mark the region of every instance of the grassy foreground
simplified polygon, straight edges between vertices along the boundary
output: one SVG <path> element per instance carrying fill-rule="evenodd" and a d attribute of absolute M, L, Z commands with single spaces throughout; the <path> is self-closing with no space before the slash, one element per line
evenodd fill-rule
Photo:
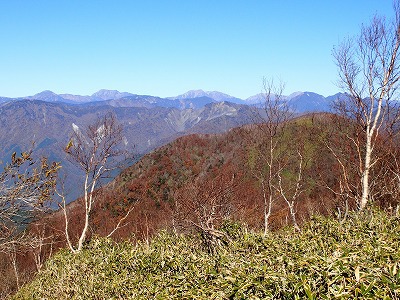
<path fill-rule="evenodd" d="M 224 228 L 232 240 L 228 245 L 217 247 L 212 255 L 207 251 L 199 237 L 189 236 L 178 236 L 163 232 L 154 239 L 149 246 L 144 244 L 134 245 L 128 242 L 116 244 L 110 240 L 100 238 L 92 240 L 82 252 L 75 255 L 64 249 L 47 262 L 45 269 L 39 273 L 33 282 L 23 287 L 13 299 L 283 299 L 400 299 L 400 219 L 376 210 L 353 214 L 342 224 L 331 218 L 315 217 L 303 226 L 301 233 L 295 233 L 289 228 L 270 234 L 265 237 L 258 233 L 249 232 L 242 226 L 228 222 Z"/>

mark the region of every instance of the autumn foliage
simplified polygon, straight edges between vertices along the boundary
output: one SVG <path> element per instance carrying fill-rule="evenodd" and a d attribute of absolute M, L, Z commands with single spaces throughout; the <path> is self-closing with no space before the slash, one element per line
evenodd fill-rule
<path fill-rule="evenodd" d="M 107 236 L 121 218 L 131 211 L 112 238 L 117 241 L 125 240 L 149 242 L 153 236 L 163 228 L 178 233 L 195 233 L 209 241 L 210 250 L 217 243 L 226 243 L 227 237 L 220 231 L 220 225 L 227 219 L 247 224 L 249 229 L 262 230 L 264 223 L 263 207 L 264 202 L 260 183 L 250 168 L 254 162 L 254 149 L 263 142 L 259 139 L 256 144 L 249 136 L 253 135 L 260 139 L 260 126 L 249 125 L 239 128 L 235 128 L 224 134 L 192 135 L 182 137 L 144 156 L 132 166 L 126 169 L 114 180 L 95 192 L 96 201 L 91 214 L 91 223 L 88 235 L 88 242 L 95 236 Z M 356 207 L 356 202 L 341 192 L 343 187 L 343 174 L 337 160 L 327 145 L 327 141 L 338 150 L 345 151 L 348 145 L 341 141 L 338 134 L 337 117 L 330 114 L 317 114 L 291 119 L 285 127 L 283 151 L 301 149 L 304 162 L 302 173 L 302 191 L 294 205 L 297 220 L 300 225 L 312 215 L 317 213 L 344 218 L 348 210 Z M 43 261 L 52 253 L 65 246 L 63 212 L 57 211 L 40 220 L 44 227 L 33 228 L 46 242 L 40 250 L 39 255 Z M 393 141 L 392 147 L 382 154 L 381 163 L 386 159 L 391 162 L 391 171 L 378 177 L 383 186 L 392 188 L 393 192 L 384 190 L 376 195 L 375 202 L 385 208 L 393 209 L 399 204 L 398 191 L 392 177 L 393 171 L 398 170 L 393 157 L 398 155 L 396 141 Z M 84 222 L 83 199 L 78 199 L 67 206 L 71 241 L 77 241 Z M 273 203 L 269 229 L 274 230 L 292 224 L 288 207 L 283 198 L 277 195 Z M 27 249 L 17 257 L 22 279 L 35 271 L 38 252 Z M 285 160 L 285 169 L 282 173 L 283 183 L 289 186 L 298 165 L 297 160 Z M 7 271 L 11 279 L 12 272 Z"/>

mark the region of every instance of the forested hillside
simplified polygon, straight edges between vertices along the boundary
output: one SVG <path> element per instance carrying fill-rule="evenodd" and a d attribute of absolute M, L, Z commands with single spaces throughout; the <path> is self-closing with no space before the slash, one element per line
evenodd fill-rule
<path fill-rule="evenodd" d="M 265 167 L 264 147 L 267 142 L 264 125 L 259 124 L 235 128 L 223 134 L 193 135 L 184 136 L 142 157 L 137 163 L 123 171 L 115 180 L 95 192 L 95 205 L 91 214 L 89 237 L 97 235 L 108 236 L 123 218 L 120 228 L 113 233 L 112 238 L 119 240 L 129 239 L 148 241 L 162 229 L 182 233 L 208 233 L 218 229 L 223 222 L 228 219 L 246 223 L 250 230 L 264 230 L 264 211 L 266 207 L 262 182 L 268 176 Z M 328 148 L 324 145 L 322 136 L 327 134 L 332 125 L 331 115 L 319 114 L 307 116 L 292 120 L 285 125 L 281 150 L 285 171 L 284 178 L 285 190 L 292 196 L 298 170 L 297 153 L 289 149 L 301 149 L 305 163 L 302 169 L 301 187 L 302 193 L 295 199 L 296 221 L 300 224 L 314 213 L 330 214 L 337 209 L 346 210 L 346 205 L 342 198 L 325 187 L 327 181 L 333 189 L 338 185 L 335 162 Z M 64 213 L 60 210 L 42 218 L 30 226 L 30 231 L 44 242 L 40 248 L 27 249 L 17 258 L 17 263 L 21 268 L 20 273 L 21 279 L 39 266 L 35 262 L 39 257 L 42 262 L 59 248 L 66 247 Z M 278 192 L 273 201 L 269 221 L 269 230 L 273 230 L 292 223 L 288 206 Z M 73 243 L 77 241 L 84 224 L 84 203 L 82 198 L 67 205 L 70 235 Z M 11 281 L 15 277 L 11 268 L 6 272 Z M 10 265 L 5 263 L 4 270 L 8 269 Z M 349 207 L 354 207 L 355 203 L 349 202 Z"/>
<path fill-rule="evenodd" d="M 243 223 L 252 232 L 277 230 L 288 225 L 300 226 L 316 213 L 345 220 L 349 211 L 356 208 L 357 176 L 346 182 L 337 151 L 348 151 L 348 145 L 341 138 L 341 122 L 346 120 L 336 115 L 323 113 L 309 115 L 289 120 L 279 126 L 279 143 L 274 160 L 274 177 L 269 177 L 268 137 L 265 123 L 249 125 L 232 129 L 223 134 L 191 135 L 182 137 L 142 157 L 137 163 L 123 171 L 116 179 L 95 192 L 95 205 L 92 212 L 88 241 L 97 236 L 110 236 L 117 241 L 127 240 L 148 242 L 163 229 L 178 234 L 200 234 L 211 247 L 232 238 L 221 229 L 226 221 Z M 29 278 L 33 271 L 43 267 L 43 262 L 58 249 L 66 246 L 64 214 L 59 210 L 30 225 L 30 232 L 42 241 L 41 247 L 26 248 L 15 257 L 20 279 Z M 396 170 L 386 164 L 395 153 L 391 147 L 380 153 L 381 168 L 377 168 L 376 185 L 385 184 L 385 188 L 375 195 L 375 204 L 389 210 L 399 205 L 396 193 L 388 194 L 390 174 Z M 83 199 L 79 199 L 67 206 L 70 236 L 73 243 L 77 241 L 83 226 L 85 212 Z M 5 255 L 3 269 L 10 281 L 15 277 Z M 266 185 L 269 179 L 274 190 L 273 201 L 268 202 Z M 350 190 L 343 190 L 343 183 L 354 186 L 354 195 L 349 195 Z M 348 161 L 347 167 L 350 173 L 352 164 L 357 162 L 355 155 L 353 160 Z M 385 144 L 377 143 L 377 147 L 383 148 Z"/>
<path fill-rule="evenodd" d="M 126 238 L 133 234 L 139 238 L 146 239 L 162 228 L 188 229 L 191 222 L 205 222 L 208 212 L 214 209 L 213 224 L 216 228 L 223 219 L 230 218 L 244 222 L 254 229 L 261 229 L 263 225 L 263 194 L 260 179 L 257 179 L 258 165 L 264 159 L 261 146 L 265 144 L 262 126 L 251 125 L 234 129 L 224 134 L 214 135 L 191 135 L 180 138 L 143 157 L 139 162 L 125 170 L 112 182 L 97 192 L 99 199 L 93 212 L 92 233 L 105 235 L 112 230 L 120 218 L 133 206 L 133 209 L 125 221 L 126 225 L 114 234 Z M 329 119 L 329 115 L 305 116 L 291 121 L 285 130 L 286 145 L 281 145 L 286 157 L 294 158 L 287 162 L 285 178 L 288 186 L 296 181 L 294 177 L 297 171 L 297 154 L 290 153 L 289 149 L 303 148 L 305 164 L 302 170 L 302 192 L 296 201 L 297 218 L 300 222 L 316 212 L 328 212 L 337 207 L 345 207 L 340 198 L 324 186 L 326 182 L 330 182 L 332 189 L 338 184 L 335 161 L 329 151 L 324 145 L 320 137 L 326 125 L 322 119 Z M 277 197 L 273 204 L 271 219 L 271 228 L 278 228 L 291 223 L 287 205 L 282 197 Z M 81 228 L 80 220 L 83 220 L 81 205 L 77 202 L 69 205 L 72 228 Z M 58 229 L 62 231 L 62 216 L 61 212 L 54 215 L 54 226 L 61 225 Z M 203 216 L 200 207 L 205 211 Z"/>

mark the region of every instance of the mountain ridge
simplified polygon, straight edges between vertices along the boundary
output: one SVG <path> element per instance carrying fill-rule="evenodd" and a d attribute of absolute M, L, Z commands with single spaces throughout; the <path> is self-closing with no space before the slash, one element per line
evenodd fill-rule
<path fill-rule="evenodd" d="M 106 101 L 97 102 L 98 106 L 88 105 L 76 105 L 60 102 L 48 102 L 41 100 L 26 99 L 17 101 L 6 102 L 0 104 L 0 142 L 3 146 L 0 150 L 0 161 L 9 161 L 12 153 L 24 151 L 33 148 L 35 154 L 47 156 L 54 161 L 63 161 L 66 165 L 65 170 L 74 177 L 70 185 L 79 183 L 79 171 L 67 162 L 63 151 L 73 128 L 73 124 L 83 128 L 92 123 L 99 117 L 109 112 L 113 112 L 124 129 L 124 135 L 138 157 L 183 135 L 190 133 L 218 133 L 252 122 L 248 117 L 252 108 L 248 106 L 239 105 L 228 102 L 209 103 L 199 108 L 189 108 L 181 109 L 174 107 L 129 107 L 108 105 Z M 72 195 L 71 199 L 76 197 L 79 195 Z"/>
<path fill-rule="evenodd" d="M 77 105 L 90 105 L 95 106 L 104 105 L 108 105 L 116 107 L 145 107 L 149 108 L 156 107 L 174 107 L 180 109 L 195 108 L 200 108 L 211 103 L 227 101 L 238 104 L 253 105 L 257 105 L 263 102 L 265 94 L 261 93 L 242 99 L 218 91 L 190 90 L 183 94 L 172 97 L 161 97 L 150 95 L 140 95 L 128 92 L 121 92 L 114 90 L 102 89 L 90 95 L 57 94 L 49 90 L 43 91 L 32 96 L 19 97 L 15 98 L 0 97 L 0 103 L 25 99 L 32 100 L 39 100 L 49 102 L 58 102 Z M 295 92 L 287 96 L 282 96 L 293 108 L 296 113 L 314 112 L 325 112 L 330 111 L 331 104 L 341 93 L 325 97 L 314 92 L 307 91 L 303 92 Z"/>

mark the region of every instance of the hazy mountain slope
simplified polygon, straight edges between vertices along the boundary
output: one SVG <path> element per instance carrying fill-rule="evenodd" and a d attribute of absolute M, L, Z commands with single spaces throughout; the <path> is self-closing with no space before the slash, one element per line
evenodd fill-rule
<path fill-rule="evenodd" d="M 200 109 L 183 109 L 156 107 L 151 109 L 140 107 L 116 107 L 104 105 L 98 105 L 95 110 L 92 106 L 72 105 L 31 100 L 6 103 L 0 106 L 0 121 L 2 125 L 0 132 L 0 140 L 6 149 L 8 145 L 16 144 L 27 145 L 33 140 L 39 143 L 46 138 L 55 138 L 59 142 L 65 142 L 72 123 L 83 126 L 93 121 L 98 115 L 102 115 L 109 111 L 115 112 L 118 119 L 124 127 L 125 132 L 131 143 L 135 144 L 140 152 L 144 152 L 156 146 L 158 140 L 184 132 L 199 123 L 205 124 L 203 129 L 207 130 L 206 126 L 208 121 L 227 116 L 235 119 L 237 124 L 246 124 L 248 120 L 247 116 L 250 112 L 249 108 L 227 103 L 220 103 L 210 104 Z M 218 131 L 223 133 L 228 127 L 221 127 Z"/>
<path fill-rule="evenodd" d="M 173 108 L 171 107 L 179 108 L 180 104 L 179 101 L 175 101 L 163 98 L 147 95 L 135 95 L 131 94 L 131 95 L 113 99 L 101 101 L 102 102 L 92 102 L 85 104 L 93 106 L 104 105 L 109 105 L 115 107 L 144 107 L 149 108 L 160 107 Z"/>
<path fill-rule="evenodd" d="M 32 96 L 20 97 L 16 99 L 20 99 L 40 100 L 50 102 L 61 102 L 71 104 L 83 104 L 92 106 L 107 105 L 118 107 L 143 107 L 147 108 L 160 107 L 184 109 L 190 108 L 195 109 L 201 108 L 211 103 L 220 102 L 229 102 L 238 104 L 255 105 L 262 103 L 264 100 L 264 94 L 262 93 L 249 97 L 244 100 L 216 91 L 192 90 L 178 96 L 165 98 L 148 95 L 139 95 L 126 92 L 120 92 L 116 90 L 109 90 L 103 89 L 89 96 L 85 96 L 68 94 L 58 94 L 47 90 Z M 296 113 L 319 112 L 326 112 L 330 111 L 332 102 L 338 94 L 326 97 L 312 92 L 296 92 L 282 98 L 287 100 L 291 106 L 292 110 Z M 15 100 L 7 97 L 0 97 L 0 103 Z"/>
<path fill-rule="evenodd" d="M 60 96 L 64 99 L 70 101 L 72 102 L 70 103 L 75 103 L 77 104 L 89 102 L 94 101 L 99 101 L 103 99 L 97 99 L 91 96 L 87 96 L 68 94 L 61 94 L 58 96 Z M 64 101 L 66 102 L 68 101 Z"/>
<path fill-rule="evenodd" d="M 180 99 L 175 101 L 179 101 L 180 105 L 180 108 L 199 108 L 203 107 L 208 104 L 217 102 L 217 101 L 210 97 L 206 96 L 199 96 L 199 97 Z"/>
<path fill-rule="evenodd" d="M 228 101 L 233 103 L 244 104 L 246 103 L 241 99 L 216 91 L 204 91 L 200 89 L 198 90 L 191 90 L 183 94 L 173 97 L 169 97 L 169 99 L 175 99 L 173 100 L 180 99 L 190 99 L 202 97 L 207 97 L 212 99 L 216 101 Z"/>
<path fill-rule="evenodd" d="M 38 100 L 49 102 L 71 102 L 67 99 L 64 99 L 62 96 L 58 95 L 51 91 L 47 90 L 36 94 L 32 96 L 23 97 L 23 99 Z"/>
<path fill-rule="evenodd" d="M 301 93 L 292 94 L 292 96 L 287 98 L 287 100 L 292 110 L 298 113 L 317 112 L 326 112 L 331 111 L 331 98 L 326 98 L 321 95 L 311 92 L 305 92 Z"/>
<path fill-rule="evenodd" d="M 327 112 L 331 111 L 332 104 L 332 100 L 335 99 L 336 95 L 327 97 L 311 92 L 298 92 L 290 94 L 289 96 L 282 96 L 282 100 L 286 100 L 291 110 L 296 113 L 321 112 Z M 248 98 L 244 101 L 249 105 L 253 105 L 262 104 L 265 100 L 265 93 L 261 93 Z M 272 99 L 276 95 L 271 95 Z"/>
<path fill-rule="evenodd" d="M 14 98 L 2 97 L 0 97 L 0 103 L 2 103 L 15 100 Z"/>
<path fill-rule="evenodd" d="M 116 90 L 110 90 L 102 89 L 95 93 L 90 96 L 86 95 L 87 96 L 68 94 L 57 94 L 51 91 L 47 90 L 36 94 L 32 96 L 21 97 L 21 99 L 40 100 L 50 102 L 63 102 L 71 104 L 77 104 L 89 102 L 109 100 L 112 99 L 120 99 L 120 98 L 132 96 L 133 94 L 126 92 L 120 92 Z"/>
<path fill-rule="evenodd" d="M 133 94 L 126 92 L 120 92 L 116 90 L 112 90 L 102 89 L 97 92 L 93 94 L 92 95 L 93 98 L 98 99 L 107 100 L 114 99 L 118 99 L 130 96 L 134 95 Z"/>
<path fill-rule="evenodd" d="M 92 106 L 88 105 L 71 105 L 63 103 L 49 102 L 34 100 L 23 100 L 5 103 L 0 106 L 0 142 L 2 146 L 0 150 L 0 157 L 1 161 L 7 161 L 14 151 L 28 150 L 35 141 L 34 148 L 38 155 L 43 154 L 57 161 L 62 161 L 65 166 L 64 170 L 68 171 L 69 185 L 79 180 L 79 172 L 70 163 L 66 162 L 63 150 L 68 141 L 68 137 L 71 132 L 73 123 L 82 128 L 93 122 L 97 117 L 105 114 L 110 111 L 114 112 L 124 128 L 124 134 L 136 153 L 140 154 L 145 153 L 180 136 L 185 134 L 197 125 L 196 132 L 223 132 L 232 127 L 245 124 L 249 122 L 247 115 L 251 109 L 247 107 L 240 107 L 227 103 L 220 107 L 220 103 L 210 104 L 200 109 L 185 109 L 157 107 L 150 108 L 140 107 L 115 107 L 107 105 Z M 73 198 L 78 194 L 73 192 L 69 199 Z M 229 123 L 223 118 L 229 117 Z"/>

